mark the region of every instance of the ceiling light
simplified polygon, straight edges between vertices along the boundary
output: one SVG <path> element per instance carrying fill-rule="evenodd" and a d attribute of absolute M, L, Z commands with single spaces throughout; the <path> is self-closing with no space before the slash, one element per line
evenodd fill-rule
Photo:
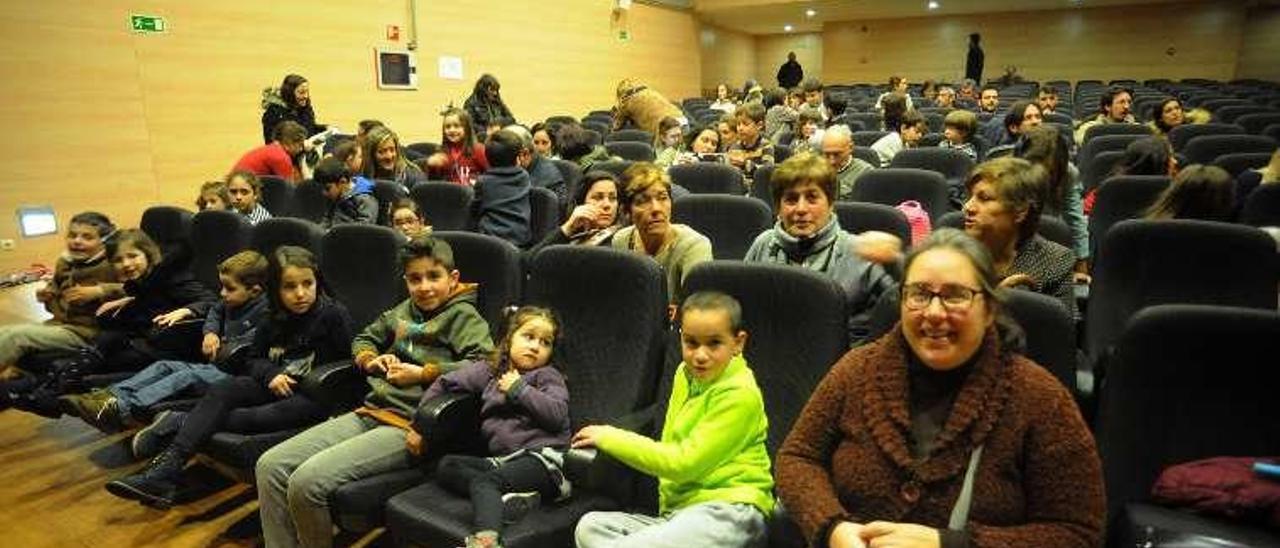
<path fill-rule="evenodd" d="M 783 27 L 785 32 L 792 32 L 793 28 L 792 24 L 787 24 Z"/>
<path fill-rule="evenodd" d="M 927 5 L 928 9 L 933 10 L 937 10 L 940 6 L 939 2 L 936 0 L 930 0 Z"/>
<path fill-rule="evenodd" d="M 812 9 L 807 9 L 805 13 L 807 17 L 813 17 L 817 14 L 816 10 Z"/>

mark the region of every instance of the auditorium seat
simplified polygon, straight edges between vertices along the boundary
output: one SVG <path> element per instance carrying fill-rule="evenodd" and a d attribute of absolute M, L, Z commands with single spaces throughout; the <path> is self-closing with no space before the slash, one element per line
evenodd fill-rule
<path fill-rule="evenodd" d="M 428 223 L 436 230 L 466 230 L 470 225 L 471 206 L 474 190 L 469 186 L 439 181 L 430 181 L 416 185 L 409 194 L 419 206 Z"/>
<path fill-rule="evenodd" d="M 692 194 L 722 194 L 743 195 L 743 179 L 742 172 L 735 168 L 726 164 L 714 162 L 696 162 L 694 163 L 675 165 L 670 168 L 668 172 L 673 183 L 682 186 Z M 762 166 L 755 171 L 758 177 L 761 170 L 767 167 L 770 174 L 773 166 Z"/>
<path fill-rule="evenodd" d="M 714 258 L 741 260 L 757 236 L 771 227 L 773 218 L 769 207 L 754 197 L 719 194 L 694 194 L 674 200 L 673 207 L 673 222 L 687 225 L 711 240 Z"/>
<path fill-rule="evenodd" d="M 222 261 L 234 254 L 249 248 L 254 228 L 243 215 L 227 210 L 209 210 L 197 213 L 192 219 L 191 234 L 193 255 L 192 266 L 192 274 L 215 293 L 220 289 L 217 268 Z"/>
<path fill-rule="evenodd" d="M 928 213 L 931 219 L 936 220 L 950 210 L 947 184 L 942 175 L 936 172 L 909 168 L 885 168 L 871 171 L 863 175 L 853 189 L 852 197 L 854 201 L 870 202 L 896 206 L 907 200 L 917 201 Z"/>
<path fill-rule="evenodd" d="M 904 213 L 892 206 L 876 203 L 862 202 L 836 201 L 834 207 L 841 229 L 852 234 L 857 234 L 868 231 L 880 231 L 895 235 L 900 239 L 904 248 L 909 247 L 912 241 L 910 226 Z"/>

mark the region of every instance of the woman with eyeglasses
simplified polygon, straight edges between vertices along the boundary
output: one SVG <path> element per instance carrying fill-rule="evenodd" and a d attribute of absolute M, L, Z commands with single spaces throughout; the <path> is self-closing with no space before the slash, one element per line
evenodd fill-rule
<path fill-rule="evenodd" d="M 898 323 L 889 334 L 844 355 L 824 377 L 798 418 L 777 457 L 776 487 L 782 503 L 812 546 L 850 547 L 883 546 L 924 547 L 997 546 L 1099 547 L 1105 514 L 1103 481 L 1096 447 L 1070 393 L 1051 374 L 1021 354 L 1022 332 L 1003 315 L 997 272 L 987 246 L 956 229 L 937 230 L 907 256 Z"/>
<path fill-rule="evenodd" d="M 1048 197 L 1047 172 L 1042 166 L 1018 158 L 1004 157 L 979 164 L 971 173 L 966 181 L 969 198 L 963 206 L 965 232 L 983 244 L 990 252 L 1000 287 L 1018 287 L 1055 297 L 1061 301 L 1074 318 L 1077 312 L 1073 287 L 1074 251 L 1037 235 L 1040 217 Z"/>

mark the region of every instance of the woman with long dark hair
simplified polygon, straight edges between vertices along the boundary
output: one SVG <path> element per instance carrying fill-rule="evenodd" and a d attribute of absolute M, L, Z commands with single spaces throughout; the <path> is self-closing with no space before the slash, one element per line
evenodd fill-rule
<path fill-rule="evenodd" d="M 326 130 L 327 126 L 316 123 L 314 110 L 310 99 L 308 79 L 296 74 L 288 74 L 279 87 L 264 90 L 262 101 L 263 114 L 261 120 L 264 143 L 271 143 L 276 128 L 282 121 L 292 121 L 304 126 L 309 137 Z"/>

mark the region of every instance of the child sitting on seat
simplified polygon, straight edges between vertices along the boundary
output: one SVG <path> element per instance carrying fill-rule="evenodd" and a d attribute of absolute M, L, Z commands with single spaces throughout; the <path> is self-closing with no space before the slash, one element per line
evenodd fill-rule
<path fill-rule="evenodd" d="M 230 204 L 236 212 L 244 216 L 252 226 L 264 220 L 271 218 L 272 214 L 260 203 L 262 192 L 262 185 L 258 177 L 251 172 L 245 171 L 233 171 L 226 177 L 226 188 L 230 198 Z"/>
<path fill-rule="evenodd" d="M 592 447 L 639 471 L 658 477 L 659 507 L 658 517 L 624 512 L 589 512 L 579 521 L 575 533 L 577 547 L 715 546 L 720 547 L 756 546 L 764 543 L 765 524 L 774 507 L 773 482 L 766 445 L 767 423 L 762 395 L 753 374 L 741 354 L 749 334 L 741 326 L 741 307 L 735 299 L 721 293 L 702 292 L 689 296 L 682 306 L 681 350 L 684 361 L 677 367 L 660 441 L 611 426 L 586 426 L 573 436 L 573 448 Z"/>
<path fill-rule="evenodd" d="M 972 139 L 977 126 L 977 117 L 973 112 L 966 110 L 953 110 L 947 114 L 944 120 L 944 138 L 939 144 L 939 148 L 948 148 L 958 150 L 966 155 L 973 161 L 977 162 L 977 152 Z"/>
<path fill-rule="evenodd" d="M 198 211 L 215 210 L 221 211 L 226 210 L 230 207 L 230 198 L 225 181 L 209 181 L 202 184 L 195 204 L 197 207 Z"/>
<path fill-rule="evenodd" d="M 376 199 L 368 193 L 357 192 L 353 183 L 353 174 L 342 161 L 334 157 L 322 159 L 315 170 L 314 180 L 323 190 L 323 194 L 330 203 L 329 209 L 319 224 L 327 229 L 340 224 L 373 224 L 377 223 L 379 205 Z"/>

